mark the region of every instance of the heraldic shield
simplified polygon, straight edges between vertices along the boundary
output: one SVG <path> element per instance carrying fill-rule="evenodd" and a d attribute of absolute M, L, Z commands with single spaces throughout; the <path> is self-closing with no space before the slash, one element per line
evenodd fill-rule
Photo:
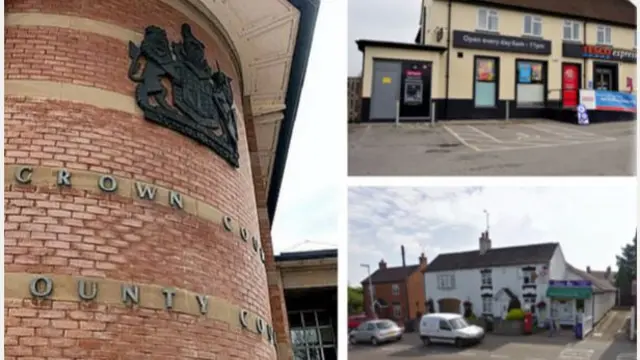
<path fill-rule="evenodd" d="M 137 83 L 135 95 L 138 106 L 142 109 L 146 119 L 180 133 L 210 148 L 234 167 L 239 167 L 237 120 L 231 85 L 232 79 L 223 73 L 216 62 L 216 71 L 212 70 L 205 57 L 204 45 L 193 35 L 189 24 L 183 24 L 180 31 L 184 41 L 170 44 L 165 30 L 156 26 L 147 26 L 144 37 L 139 47 L 131 41 L 129 45 L 129 56 L 131 60 L 128 75 L 131 80 Z M 169 92 L 162 80 L 167 78 L 171 84 L 172 104 L 168 100 Z"/>

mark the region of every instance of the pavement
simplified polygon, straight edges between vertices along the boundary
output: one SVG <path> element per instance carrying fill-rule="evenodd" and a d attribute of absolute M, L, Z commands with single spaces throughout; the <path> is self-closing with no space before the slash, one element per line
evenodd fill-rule
<path fill-rule="evenodd" d="M 447 121 L 432 126 L 423 123 L 405 124 L 349 124 L 349 176 L 358 176 L 549 176 L 635 176 L 635 144 L 636 122 L 614 122 L 582 126 L 538 119 L 513 121 Z"/>
<path fill-rule="evenodd" d="M 465 360 L 469 359 L 480 360 L 637 360 L 636 343 L 622 337 L 610 340 L 606 340 L 589 337 L 585 340 L 577 341 L 568 334 L 550 338 L 545 334 L 515 337 L 491 335 L 487 335 L 482 343 L 472 347 L 460 349 L 445 345 L 432 345 L 427 347 L 422 344 L 417 334 L 408 334 L 399 342 L 381 345 L 377 347 L 369 345 L 350 345 L 348 359 L 355 360 L 412 359 L 426 357 L 431 360 Z"/>

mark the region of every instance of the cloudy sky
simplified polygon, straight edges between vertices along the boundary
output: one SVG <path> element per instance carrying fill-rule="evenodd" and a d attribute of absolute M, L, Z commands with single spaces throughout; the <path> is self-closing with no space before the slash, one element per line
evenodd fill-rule
<path fill-rule="evenodd" d="M 336 46 L 336 39 L 344 38 L 346 31 L 346 7 L 342 0 L 325 0 L 320 7 L 303 90 L 297 116 L 272 232 L 275 253 L 319 249 L 336 248 L 338 240 L 338 212 L 344 205 L 346 194 L 344 185 L 346 142 L 345 120 L 346 106 L 345 96 L 346 92 L 346 50 Z"/>
<path fill-rule="evenodd" d="M 353 76 L 359 75 L 361 68 L 361 54 L 358 50 L 355 41 L 361 39 L 382 40 L 413 43 L 419 27 L 420 11 L 421 0 L 348 0 L 348 75 Z"/>
<path fill-rule="evenodd" d="M 636 190 L 634 180 L 609 186 L 587 187 L 573 184 L 559 187 L 496 187 L 458 188 L 362 187 L 350 188 L 348 195 L 349 209 L 348 278 L 351 285 L 359 284 L 368 274 L 359 264 L 370 264 L 373 272 L 383 257 L 390 267 L 402 265 L 400 246 L 405 245 L 408 264 L 417 264 L 420 252 L 425 252 L 429 262 L 439 254 L 477 249 L 479 236 L 486 226 L 485 208 L 489 213 L 490 235 L 493 247 L 498 247 L 547 242 L 560 242 L 566 261 L 580 268 L 588 266 L 596 270 L 603 270 L 609 265 L 615 268 L 615 257 L 623 246 L 632 240 L 636 225 Z"/>

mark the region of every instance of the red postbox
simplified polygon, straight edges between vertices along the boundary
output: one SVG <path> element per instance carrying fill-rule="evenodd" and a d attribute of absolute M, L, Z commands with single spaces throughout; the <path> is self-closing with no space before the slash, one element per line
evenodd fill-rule
<path fill-rule="evenodd" d="M 526 312 L 524 316 L 524 319 L 523 330 L 525 334 L 532 334 L 533 330 L 533 316 L 531 312 Z"/>

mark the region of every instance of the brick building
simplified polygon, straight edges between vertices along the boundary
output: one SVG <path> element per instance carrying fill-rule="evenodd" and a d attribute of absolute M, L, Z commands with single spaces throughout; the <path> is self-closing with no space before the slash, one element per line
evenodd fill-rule
<path fill-rule="evenodd" d="M 423 271 L 427 265 L 427 257 L 423 254 L 419 257 L 417 265 L 406 265 L 404 247 L 402 247 L 402 267 L 388 267 L 384 260 L 380 260 L 378 269 L 362 281 L 365 310 L 370 317 L 372 311 L 370 291 L 370 283 L 373 290 L 373 295 L 377 317 L 391 319 L 401 324 L 410 319 L 414 319 L 418 313 L 424 314 L 426 297 L 424 283 Z"/>
<path fill-rule="evenodd" d="M 273 255 L 270 232 L 304 76 L 319 2 L 306 0 L 265 0 L 258 3 L 190 0 L 92 1 L 8 0 L 5 5 L 5 359 L 261 359 L 289 359 L 293 358 L 282 277 Z"/>

